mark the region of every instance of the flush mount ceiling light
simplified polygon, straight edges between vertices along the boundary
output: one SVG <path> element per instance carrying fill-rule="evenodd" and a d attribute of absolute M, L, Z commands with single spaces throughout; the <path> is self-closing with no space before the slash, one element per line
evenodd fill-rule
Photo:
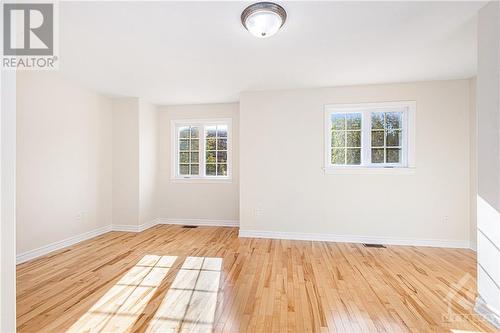
<path fill-rule="evenodd" d="M 285 22 L 287 15 L 283 7 L 277 4 L 270 2 L 259 2 L 249 6 L 242 12 L 241 19 L 243 25 L 250 33 L 259 38 L 266 38 L 276 34 Z"/>

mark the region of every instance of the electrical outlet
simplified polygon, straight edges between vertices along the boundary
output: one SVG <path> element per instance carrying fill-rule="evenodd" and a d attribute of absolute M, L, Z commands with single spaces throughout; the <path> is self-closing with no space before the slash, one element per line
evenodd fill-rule
<path fill-rule="evenodd" d="M 257 208 L 254 210 L 254 214 L 256 217 L 260 217 L 264 215 L 264 210 L 261 208 Z"/>
<path fill-rule="evenodd" d="M 86 212 L 82 211 L 76 214 L 76 220 L 77 222 L 81 222 L 85 220 L 86 218 Z"/>

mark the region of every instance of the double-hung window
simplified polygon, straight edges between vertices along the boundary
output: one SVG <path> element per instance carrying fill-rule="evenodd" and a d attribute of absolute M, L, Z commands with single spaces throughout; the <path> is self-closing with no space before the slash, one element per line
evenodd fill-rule
<path fill-rule="evenodd" d="M 364 170 L 399 168 L 411 168 L 414 160 L 413 156 L 414 152 L 413 146 L 415 102 L 392 102 L 388 103 L 371 103 L 351 105 L 325 105 L 325 170 L 334 172 L 338 170 L 355 169 Z"/>
<path fill-rule="evenodd" d="M 231 179 L 231 119 L 213 119 L 211 120 L 176 120 L 172 121 L 172 149 L 173 153 L 172 174 L 172 178 L 177 179 L 200 179 L 227 180 Z"/>

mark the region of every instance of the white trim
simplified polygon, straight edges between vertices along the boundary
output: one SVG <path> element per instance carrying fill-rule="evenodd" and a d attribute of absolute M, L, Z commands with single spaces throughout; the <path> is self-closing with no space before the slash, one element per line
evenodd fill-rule
<path fill-rule="evenodd" d="M 59 241 L 25 252 L 20 254 L 16 256 L 16 264 L 20 264 L 25 262 L 50 253 L 81 242 L 98 236 L 106 233 L 112 231 L 112 225 L 107 226 L 96 229 Z"/>
<path fill-rule="evenodd" d="M 312 233 L 283 232 L 275 231 L 267 231 L 245 230 L 239 230 L 239 237 L 260 238 L 295 240 L 316 241 L 338 242 L 345 243 L 365 243 L 391 245 L 416 246 L 442 247 L 447 248 L 464 248 L 469 249 L 470 247 L 469 241 L 452 240 L 432 239 L 395 238 L 385 237 L 363 236 L 326 234 Z"/>
<path fill-rule="evenodd" d="M 113 224 L 112 227 L 112 231 L 129 232 L 139 232 L 139 225 L 119 225 Z"/>
<path fill-rule="evenodd" d="M 474 311 L 480 315 L 491 324 L 495 327 L 499 329 L 500 329 L 500 313 L 487 304 L 485 300 L 484 300 L 479 294 L 476 299 L 476 302 L 474 307 Z"/>
<path fill-rule="evenodd" d="M 233 182 L 231 178 L 224 177 L 218 178 L 212 178 L 206 177 L 204 178 L 171 178 L 171 183 L 179 183 L 210 184 L 216 184 L 227 183 L 229 184 Z"/>
<path fill-rule="evenodd" d="M 398 101 L 396 102 L 362 103 L 352 104 L 329 104 L 324 106 L 324 170 L 325 174 L 414 174 L 415 164 L 415 125 L 416 101 Z M 372 164 L 368 162 L 370 160 L 369 153 L 371 149 L 371 129 L 369 116 L 373 112 L 377 112 L 378 108 L 381 111 L 397 111 L 403 113 L 402 139 L 401 148 L 403 150 L 401 163 L 395 164 Z M 362 113 L 361 140 L 361 165 L 331 165 L 331 113 Z"/>
<path fill-rule="evenodd" d="M 159 224 L 158 219 L 155 219 L 141 225 L 121 225 L 113 224 L 112 227 L 112 231 L 133 232 L 141 232 L 150 228 L 158 224 Z"/>
<path fill-rule="evenodd" d="M 179 219 L 157 218 L 141 225 L 118 225 L 116 224 L 110 225 L 93 230 L 59 241 L 22 253 L 16 256 L 16 264 L 20 264 L 25 262 L 45 255 L 50 253 L 81 242 L 101 235 L 111 231 L 132 232 L 141 232 L 155 226 L 160 224 L 183 225 L 210 226 L 235 227 L 239 226 L 239 220 L 221 220 L 199 219 Z"/>
<path fill-rule="evenodd" d="M 373 168 L 364 167 L 358 168 L 342 168 L 323 168 L 325 174 L 332 175 L 349 175 L 370 174 L 375 175 L 379 174 L 386 175 L 384 174 L 399 175 L 414 175 L 416 172 L 416 168 L 411 168 L 407 167 L 401 168 L 391 168 L 387 167 Z"/>
<path fill-rule="evenodd" d="M 232 182 L 232 118 L 211 118 L 209 119 L 191 119 L 171 120 L 171 124 L 170 128 L 171 134 L 171 182 L 180 183 L 209 183 Z M 217 125 L 219 124 L 224 124 L 228 126 L 227 139 L 227 176 L 205 176 L 205 127 L 211 125 Z M 178 128 L 182 126 L 200 126 L 199 139 L 199 175 L 195 176 L 181 176 L 178 169 L 179 165 L 178 160 L 179 155 L 178 144 Z"/>
<path fill-rule="evenodd" d="M 210 219 L 190 219 L 178 218 L 180 219 L 172 218 L 157 218 L 159 224 L 181 225 L 204 226 L 210 226 L 233 227 L 239 227 L 239 220 L 222 220 L 214 219 L 216 220 Z"/>

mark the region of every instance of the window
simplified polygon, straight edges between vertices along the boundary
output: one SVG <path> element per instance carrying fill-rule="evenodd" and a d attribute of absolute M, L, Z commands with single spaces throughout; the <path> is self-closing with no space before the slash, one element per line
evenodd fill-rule
<path fill-rule="evenodd" d="M 412 167 L 413 159 L 413 130 L 415 102 L 392 102 L 390 103 L 378 103 L 347 105 L 329 105 L 325 107 L 325 137 L 326 141 L 325 164 L 325 170 L 393 168 L 407 168 Z"/>
<path fill-rule="evenodd" d="M 211 120 L 184 120 L 172 121 L 172 149 L 173 153 L 172 178 L 177 179 L 213 179 L 226 180 L 231 178 L 231 120 L 227 119 L 215 119 Z"/>

